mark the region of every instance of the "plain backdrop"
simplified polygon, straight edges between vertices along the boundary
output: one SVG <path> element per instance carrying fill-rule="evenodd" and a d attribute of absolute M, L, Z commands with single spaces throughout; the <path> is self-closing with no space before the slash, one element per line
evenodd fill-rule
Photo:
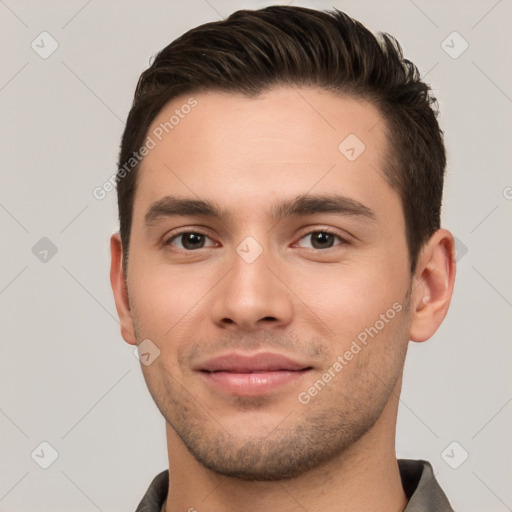
<path fill-rule="evenodd" d="M 164 423 L 148 392 L 132 347 L 122 341 L 109 282 L 109 235 L 118 229 L 115 191 L 98 201 L 91 192 L 115 172 L 120 139 L 138 77 L 149 64 L 150 57 L 188 29 L 203 23 L 220 19 L 241 8 L 261 8 L 273 2 L 214 0 L 127 2 L 108 0 L 34 1 L 0 0 L 0 170 L 1 174 L 0 207 L 1 244 L 0 293 L 2 351 L 0 359 L 0 512 L 13 512 L 134 510 L 154 475 L 168 467 Z M 511 231 L 512 196 L 511 151 L 512 76 L 510 62 L 512 3 L 508 0 L 452 1 L 295 1 L 292 5 L 342 9 L 375 31 L 386 31 L 398 38 L 408 59 L 414 61 L 439 100 L 448 154 L 443 223 L 458 239 L 458 274 L 452 305 L 444 324 L 429 342 L 410 345 L 398 420 L 397 456 L 429 460 L 456 511 L 512 511 L 511 381 L 512 244 Z M 40 467 L 58 456 L 46 470 Z"/>

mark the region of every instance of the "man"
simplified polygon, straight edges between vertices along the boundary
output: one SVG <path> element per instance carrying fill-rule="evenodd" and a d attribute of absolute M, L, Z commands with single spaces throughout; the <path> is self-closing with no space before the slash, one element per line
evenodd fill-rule
<path fill-rule="evenodd" d="M 374 36 L 363 25 L 339 11 L 321 12 L 302 8 L 277 6 L 255 11 L 238 11 L 223 21 L 196 27 L 163 49 L 140 78 L 123 137 L 117 178 L 120 232 L 111 237 L 111 280 L 124 341 L 138 346 L 145 382 L 166 423 L 169 469 L 156 477 L 136 511 L 358 511 L 452 511 L 428 461 L 396 460 L 394 438 L 403 367 L 409 341 L 423 342 L 433 335 L 445 317 L 453 291 L 455 272 L 453 236 L 439 224 L 446 155 L 433 97 L 394 39 L 386 35 Z"/>

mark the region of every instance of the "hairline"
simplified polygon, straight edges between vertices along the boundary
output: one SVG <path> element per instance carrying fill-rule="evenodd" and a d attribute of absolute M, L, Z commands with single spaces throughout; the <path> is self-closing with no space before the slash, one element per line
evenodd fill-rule
<path fill-rule="evenodd" d="M 410 229 L 407 218 L 404 191 L 390 170 L 398 168 L 398 174 L 402 173 L 400 158 L 397 152 L 398 148 L 393 150 L 394 142 L 391 127 L 393 119 L 379 101 L 379 94 L 373 94 L 369 91 L 356 91 L 354 87 L 343 85 L 339 87 L 325 86 L 319 83 L 301 83 L 297 81 L 283 80 L 277 79 L 271 83 L 257 90 L 249 91 L 239 88 L 236 83 L 233 87 L 216 86 L 209 84 L 185 88 L 167 98 L 161 107 L 149 122 L 146 130 L 142 136 L 142 140 L 146 140 L 155 121 L 162 112 L 172 104 L 181 98 L 201 94 L 218 94 L 222 96 L 239 96 L 249 99 L 256 99 L 281 87 L 296 88 L 310 88 L 318 91 L 331 93 L 336 96 L 351 99 L 363 104 L 368 104 L 375 108 L 383 123 L 379 127 L 382 131 L 385 143 L 382 159 L 382 169 L 386 183 L 398 194 L 404 221 L 410 269 L 411 275 L 415 271 L 418 255 L 413 253 L 410 244 Z M 145 157 L 133 168 L 133 191 L 130 215 L 130 222 L 126 244 L 123 239 L 123 271 L 127 273 L 135 199 L 138 187 L 140 172 L 144 167 Z"/>

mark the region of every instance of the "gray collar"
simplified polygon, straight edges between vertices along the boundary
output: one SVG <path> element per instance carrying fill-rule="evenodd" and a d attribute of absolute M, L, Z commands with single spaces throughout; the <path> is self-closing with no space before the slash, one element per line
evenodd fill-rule
<path fill-rule="evenodd" d="M 398 459 L 398 464 L 404 491 L 409 501 L 403 512 L 454 512 L 446 496 L 435 478 L 431 464 L 427 461 L 421 460 Z M 135 512 L 160 512 L 168 492 L 169 473 L 166 469 L 155 477 Z"/>

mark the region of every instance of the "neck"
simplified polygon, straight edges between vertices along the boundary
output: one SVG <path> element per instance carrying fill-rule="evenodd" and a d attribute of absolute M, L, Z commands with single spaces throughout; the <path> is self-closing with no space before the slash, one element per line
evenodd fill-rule
<path fill-rule="evenodd" d="M 249 512 L 261 512 L 275 509 L 285 512 L 303 509 L 309 512 L 362 512 L 378 510 L 382 512 L 401 512 L 407 506 L 407 500 L 402 486 L 394 446 L 397 399 L 387 404 L 380 418 L 368 432 L 348 449 L 327 463 L 293 479 L 272 482 L 246 481 L 218 474 L 204 467 L 192 457 L 172 428 L 166 425 L 170 464 L 169 473 L 169 497 L 162 510 L 166 512 L 188 511 L 209 512 L 229 512 L 243 510 Z"/>

